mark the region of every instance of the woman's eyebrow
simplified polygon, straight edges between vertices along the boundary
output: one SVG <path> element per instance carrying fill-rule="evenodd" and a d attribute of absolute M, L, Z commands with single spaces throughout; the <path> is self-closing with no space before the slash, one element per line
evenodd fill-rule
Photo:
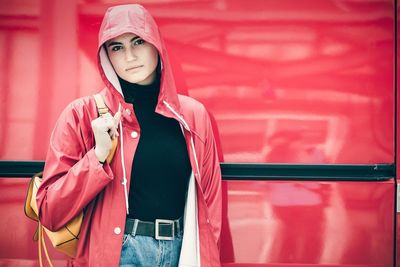
<path fill-rule="evenodd" d="M 139 36 L 137 36 L 133 37 L 130 41 L 131 42 L 137 39 L 141 39 L 140 38 Z"/>
<path fill-rule="evenodd" d="M 114 41 L 115 42 L 111 42 L 106 46 L 109 47 L 115 45 L 122 45 L 122 42 L 118 42 Z M 130 41 L 131 42 L 137 39 L 141 39 L 140 38 L 139 36 L 137 36 L 133 37 Z"/>
<path fill-rule="evenodd" d="M 115 45 L 122 45 L 122 43 L 120 42 L 111 42 L 106 46 L 109 47 Z"/>

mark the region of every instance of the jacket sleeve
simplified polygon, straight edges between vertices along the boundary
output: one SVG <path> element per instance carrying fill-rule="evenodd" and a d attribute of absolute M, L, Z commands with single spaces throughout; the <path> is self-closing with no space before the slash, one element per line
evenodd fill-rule
<path fill-rule="evenodd" d="M 111 170 L 107 163 L 102 166 L 99 162 L 94 152 L 94 148 L 86 149 L 84 137 L 85 136 L 82 132 L 82 123 L 85 123 L 84 117 L 90 125 L 87 117 L 81 114 L 70 105 L 64 111 L 59 118 L 53 131 L 51 137 L 44 170 L 42 183 L 38 190 L 36 199 L 39 211 L 39 217 L 42 224 L 51 231 L 55 231 L 61 228 L 82 211 L 85 206 L 114 178 Z"/>
<path fill-rule="evenodd" d="M 202 177 L 202 181 L 205 182 L 204 191 L 204 195 L 206 203 L 208 207 L 208 211 L 210 222 L 212 226 L 214 236 L 218 245 L 221 231 L 222 211 L 221 179 L 221 173 L 219 159 L 215 140 L 212 128 L 210 119 L 207 112 L 205 112 L 205 121 L 206 133 L 205 142 L 204 159 L 202 165 L 203 170 Z"/>

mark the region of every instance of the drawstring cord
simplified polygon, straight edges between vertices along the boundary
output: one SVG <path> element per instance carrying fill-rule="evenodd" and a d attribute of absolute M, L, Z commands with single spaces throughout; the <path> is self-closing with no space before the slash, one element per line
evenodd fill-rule
<path fill-rule="evenodd" d="M 168 108 L 178 117 L 186 130 L 190 131 L 190 129 L 188 125 L 181 115 L 178 114 L 172 107 L 171 105 L 164 100 L 163 101 L 163 102 L 167 107 Z"/>
<path fill-rule="evenodd" d="M 123 179 L 122 183 L 124 187 L 124 191 L 126 208 L 126 213 L 129 214 L 129 204 L 128 197 L 127 182 L 125 165 L 124 158 L 124 149 L 123 136 L 123 132 L 122 121 L 121 119 L 119 123 L 120 129 L 120 136 L 121 150 L 120 148 L 121 154 L 121 158 L 123 174 Z"/>
<path fill-rule="evenodd" d="M 190 129 L 188 125 L 181 115 L 178 114 L 165 100 L 163 102 L 171 111 L 172 112 L 179 118 L 185 129 L 189 131 L 190 133 Z M 195 148 L 193 139 L 193 135 L 190 135 L 191 145 L 192 150 L 196 166 L 196 176 L 198 176 L 200 175 L 199 166 L 195 150 Z M 199 179 L 200 179 L 200 177 L 196 177 Z"/>

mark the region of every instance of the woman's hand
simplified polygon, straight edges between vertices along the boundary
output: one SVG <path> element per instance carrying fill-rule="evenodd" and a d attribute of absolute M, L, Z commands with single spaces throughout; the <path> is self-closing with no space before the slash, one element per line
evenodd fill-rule
<path fill-rule="evenodd" d="M 97 118 L 91 122 L 91 126 L 94 134 L 95 142 L 95 153 L 97 157 L 100 162 L 104 162 L 106 159 L 112 147 L 112 139 L 117 138 L 119 135 L 117 130 L 118 126 L 121 116 L 121 112 L 119 111 L 113 116 L 109 113 L 104 114 Z"/>

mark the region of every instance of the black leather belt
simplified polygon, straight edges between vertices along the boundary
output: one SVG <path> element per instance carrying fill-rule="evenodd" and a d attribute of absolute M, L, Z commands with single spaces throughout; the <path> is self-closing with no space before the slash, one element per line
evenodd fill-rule
<path fill-rule="evenodd" d="M 182 217 L 176 220 L 172 220 L 156 219 L 155 222 L 151 222 L 143 221 L 136 219 L 127 218 L 124 233 L 127 234 L 137 235 L 148 236 L 152 237 L 158 240 L 173 240 L 177 234 L 182 232 L 183 228 L 183 221 Z"/>

